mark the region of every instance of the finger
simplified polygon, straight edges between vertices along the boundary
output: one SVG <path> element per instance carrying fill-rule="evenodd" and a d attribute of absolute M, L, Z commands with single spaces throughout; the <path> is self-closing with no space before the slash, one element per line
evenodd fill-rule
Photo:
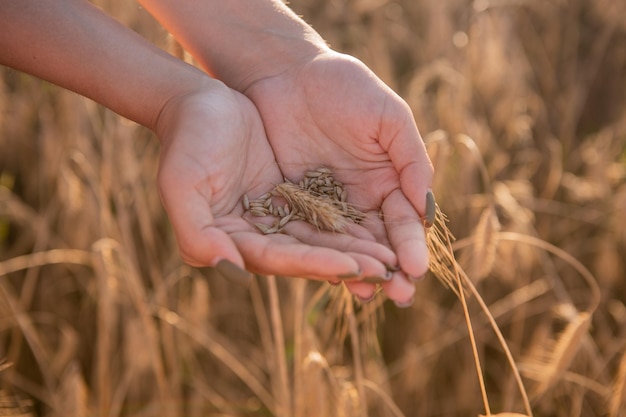
<path fill-rule="evenodd" d="M 366 302 L 371 301 L 376 294 L 377 288 L 377 283 L 388 281 L 391 277 L 384 265 L 372 258 L 358 253 L 347 253 L 356 259 L 359 264 L 361 270 L 361 274 L 353 280 L 349 280 L 345 281 L 346 288 L 361 301 Z"/>
<path fill-rule="evenodd" d="M 392 192 L 383 202 L 382 208 L 384 215 L 385 223 L 389 240 L 398 257 L 399 266 L 408 276 L 416 278 L 420 277 L 426 273 L 428 269 L 428 252 L 425 233 L 419 216 L 415 209 L 409 202 L 401 191 L 397 189 Z"/>
<path fill-rule="evenodd" d="M 301 221 L 297 221 L 288 223 L 285 228 L 285 232 L 303 242 L 314 246 L 331 248 L 339 251 L 357 253 L 367 256 L 376 260 L 383 265 L 397 265 L 397 256 L 390 248 L 376 241 L 374 235 L 368 230 L 361 226 L 355 224 L 349 226 L 345 233 L 341 233 L 324 231 L 319 231 L 313 226 Z"/>
<path fill-rule="evenodd" d="M 391 244 L 388 239 L 387 230 L 382 214 L 372 212 L 368 212 L 362 226 L 365 226 L 377 242 L 392 251 L 395 259 L 393 263 L 388 260 L 384 261 L 388 270 L 395 270 L 399 268 L 397 256 L 395 252 L 393 252 Z"/>
<path fill-rule="evenodd" d="M 268 274 L 316 279 L 320 280 L 353 279 L 361 275 L 359 264 L 352 256 L 330 248 L 313 246 L 300 242 L 293 237 L 281 234 L 266 235 L 250 232 L 237 232 L 230 235 L 244 258 L 248 269 L 263 274 Z"/>
<path fill-rule="evenodd" d="M 375 287 L 375 284 L 385 282 L 391 279 L 391 274 L 385 265 L 372 257 L 359 253 L 347 252 L 346 254 L 356 260 L 359 266 L 360 274 L 353 279 L 346 280 L 346 283 L 358 281 L 369 284 Z"/>
<path fill-rule="evenodd" d="M 381 284 L 383 291 L 387 297 L 400 307 L 407 307 L 411 305 L 413 301 L 415 292 L 415 285 L 401 272 L 394 273 L 392 278 L 389 282 Z"/>
<path fill-rule="evenodd" d="M 177 187 L 168 187 L 166 192 L 161 192 L 162 200 L 173 228 L 181 257 L 187 263 L 193 266 L 215 266 L 221 259 L 226 259 L 244 269 L 244 260 L 232 239 L 227 233 L 215 226 L 208 196 L 203 195 L 195 191 Z"/>
<path fill-rule="evenodd" d="M 376 295 L 377 289 L 376 285 L 357 281 L 351 281 L 345 283 L 347 289 L 361 301 L 364 302 L 368 302 L 372 300 Z"/>
<path fill-rule="evenodd" d="M 427 153 L 425 145 L 418 130 L 408 105 L 403 102 L 399 105 L 405 111 L 396 111 L 393 116 L 388 117 L 389 122 L 383 125 L 380 141 L 383 148 L 387 150 L 391 161 L 400 176 L 401 189 L 419 213 L 424 214 L 425 210 L 425 194 L 432 187 L 433 167 Z"/>

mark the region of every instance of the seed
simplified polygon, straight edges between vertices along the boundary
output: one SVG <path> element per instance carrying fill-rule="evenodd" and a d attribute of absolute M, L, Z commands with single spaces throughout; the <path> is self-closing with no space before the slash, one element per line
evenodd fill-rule
<path fill-rule="evenodd" d="M 268 199 L 272 196 L 272 194 L 271 192 L 267 192 L 265 193 L 256 200 L 259 201 L 264 201 Z"/>
<path fill-rule="evenodd" d="M 250 208 L 250 203 L 249 199 L 247 195 L 244 195 L 243 198 L 243 205 L 245 210 L 249 210 Z"/>
<path fill-rule="evenodd" d="M 272 226 L 272 227 L 268 229 L 263 233 L 268 234 L 272 234 L 277 233 L 279 229 L 278 226 Z"/>
<path fill-rule="evenodd" d="M 254 211 L 261 212 L 268 214 L 268 210 L 264 207 L 262 205 L 251 203 L 250 208 L 250 212 Z"/>
<path fill-rule="evenodd" d="M 292 215 L 288 215 L 282 218 L 281 218 L 278 224 L 279 227 L 283 227 L 286 223 L 290 221 L 292 217 Z"/>
<path fill-rule="evenodd" d="M 317 172 L 324 174 L 331 174 L 332 172 L 329 168 L 325 167 L 321 167 L 317 169 Z"/>
<path fill-rule="evenodd" d="M 347 191 L 345 190 L 343 190 L 340 195 L 340 200 L 341 202 L 345 202 L 347 198 Z"/>
<path fill-rule="evenodd" d="M 278 219 L 274 221 L 271 227 L 267 230 L 266 234 L 278 233 L 280 227 L 279 225 L 279 221 Z"/>
<path fill-rule="evenodd" d="M 284 209 L 284 211 L 285 215 L 289 215 L 291 211 L 288 204 L 285 204 Z"/>
<path fill-rule="evenodd" d="M 254 223 L 254 224 L 259 230 L 265 234 L 267 234 L 267 232 L 270 228 L 270 226 L 260 223 Z"/>
<path fill-rule="evenodd" d="M 258 210 L 253 208 L 253 209 L 250 210 L 250 212 L 253 216 L 260 217 L 265 217 L 268 213 L 264 211 Z"/>
<path fill-rule="evenodd" d="M 282 217 L 281 218 L 285 216 L 285 213 L 283 207 L 277 207 L 276 209 L 278 216 Z"/>
<path fill-rule="evenodd" d="M 318 171 L 309 171 L 304 175 L 307 177 L 312 178 L 316 178 L 323 174 L 322 173 Z"/>

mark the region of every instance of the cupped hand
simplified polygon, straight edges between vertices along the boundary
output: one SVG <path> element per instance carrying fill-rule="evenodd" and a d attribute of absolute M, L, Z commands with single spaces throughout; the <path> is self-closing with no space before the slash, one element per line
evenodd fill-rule
<path fill-rule="evenodd" d="M 348 202 L 368 215 L 362 225 L 349 228 L 350 235 L 364 241 L 376 241 L 391 249 L 396 257 L 392 266 L 399 269 L 382 287 L 386 294 L 398 304 L 406 304 L 410 302 L 415 290 L 412 282 L 423 276 L 428 270 L 428 253 L 422 219 L 425 209 L 426 194 L 431 185 L 433 170 L 410 109 L 407 104 L 357 59 L 328 50 L 313 57 L 277 75 L 255 81 L 244 92 L 258 108 L 282 175 L 295 182 L 308 170 L 323 166 L 332 168 L 336 179 L 344 183 L 348 194 Z M 347 245 L 348 237 L 338 234 L 320 233 L 302 224 L 290 224 L 286 230 L 294 237 L 340 250 L 362 253 L 386 265 L 392 260 L 384 250 L 373 254 L 369 245 L 363 251 Z M 362 282 L 349 284 L 352 290 L 365 299 L 374 294 L 375 286 Z"/>
<path fill-rule="evenodd" d="M 243 195 L 254 197 L 269 191 L 284 180 L 265 134 L 261 119 L 254 105 L 243 95 L 216 81 L 210 87 L 170 100 L 161 113 L 155 130 L 162 143 L 158 179 L 159 191 L 174 230 L 182 258 L 193 266 L 215 266 L 222 260 L 227 260 L 239 267 L 256 273 L 280 275 L 329 280 L 358 277 L 363 268 L 373 273 L 378 273 L 371 259 L 357 251 L 364 246 L 355 238 L 344 236 L 345 245 L 354 247 L 356 252 L 342 252 L 319 242 L 307 242 L 285 234 L 263 235 L 253 224 L 253 220 L 244 215 L 242 200 Z M 379 244 L 367 243 L 364 250 L 371 251 Z"/>

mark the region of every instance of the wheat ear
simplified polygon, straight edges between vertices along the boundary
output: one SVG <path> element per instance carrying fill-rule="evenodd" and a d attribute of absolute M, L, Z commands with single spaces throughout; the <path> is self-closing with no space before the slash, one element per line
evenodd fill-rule
<path fill-rule="evenodd" d="M 515 361 L 503 335 L 488 307 L 469 278 L 456 261 L 452 247 L 453 236 L 446 226 L 447 218 L 436 205 L 435 223 L 429 230 L 427 236 L 427 243 L 430 253 L 430 269 L 442 283 L 454 291 L 465 305 L 462 293 L 466 287 L 475 298 L 488 319 L 491 326 L 506 356 L 512 370 L 522 398 L 528 417 L 533 417 L 532 410 L 528 396 Z M 485 391 L 485 386 L 481 385 L 487 416 L 491 415 Z M 471 322 L 467 312 L 465 312 L 468 325 L 468 332 L 472 335 Z M 480 374 L 480 363 L 476 362 L 479 378 L 482 384 L 482 374 Z M 458 289 L 453 286 L 456 281 Z M 473 336 L 470 337 L 473 343 Z"/>

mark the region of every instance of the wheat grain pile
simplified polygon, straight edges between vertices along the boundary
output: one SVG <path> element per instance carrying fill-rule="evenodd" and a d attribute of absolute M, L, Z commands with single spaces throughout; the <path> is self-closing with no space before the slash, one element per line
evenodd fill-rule
<path fill-rule="evenodd" d="M 275 186 L 272 191 L 252 200 L 246 194 L 243 198 L 243 205 L 245 210 L 255 217 L 273 216 L 278 217 L 271 226 L 261 223 L 254 223 L 264 234 L 280 233 L 289 221 L 303 220 L 320 230 L 335 232 L 345 232 L 350 221 L 358 225 L 365 219 L 365 215 L 347 202 L 347 191 L 342 183 L 335 179 L 330 168 L 322 167 L 312 171 L 308 171 L 298 183 L 294 183 L 285 178 L 284 182 Z M 276 204 L 272 201 L 273 197 L 282 197 L 286 202 L 284 206 Z"/>

